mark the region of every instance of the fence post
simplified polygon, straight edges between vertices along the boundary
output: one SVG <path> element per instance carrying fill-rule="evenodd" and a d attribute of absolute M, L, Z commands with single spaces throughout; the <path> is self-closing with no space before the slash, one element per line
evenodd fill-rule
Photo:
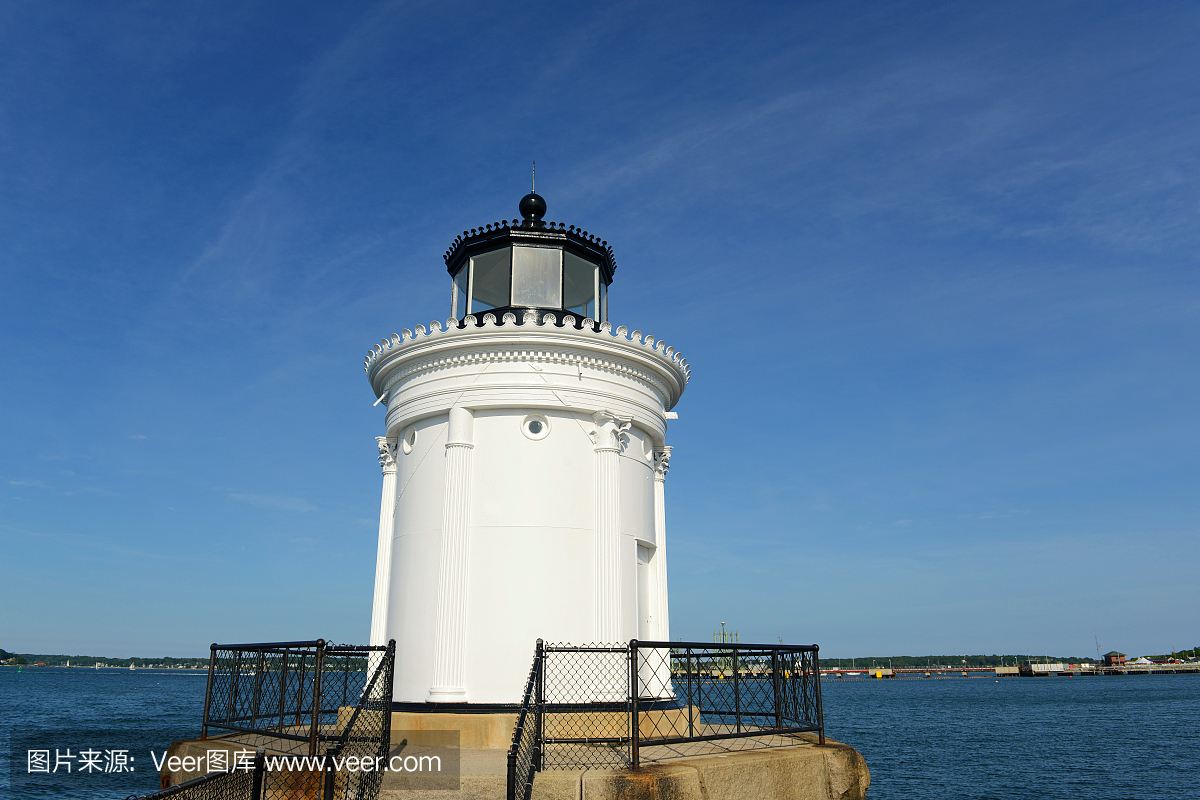
<path fill-rule="evenodd" d="M 390 753 L 391 737 L 392 712 L 394 699 L 394 679 L 395 639 L 390 639 L 384 656 L 387 660 L 387 676 L 384 705 L 385 713 L 385 729 L 387 737 L 386 742 L 387 747 Z"/>
<path fill-rule="evenodd" d="M 741 734 L 741 716 L 740 693 L 740 682 L 739 675 L 740 667 L 737 649 L 732 649 L 732 659 L 734 686 L 734 705 L 736 728 L 737 733 Z"/>
<path fill-rule="evenodd" d="M 214 671 L 216 648 L 216 643 L 210 644 L 210 662 L 207 681 L 202 725 L 201 740 L 206 740 L 209 717 L 209 712 L 212 688 L 214 677 Z"/>
<path fill-rule="evenodd" d="M 632 768 L 637 769 L 640 765 L 639 741 L 640 737 L 639 705 L 638 701 L 640 693 L 638 683 L 638 639 L 630 639 L 629 648 L 630 674 L 629 691 L 631 734 L 631 762 Z"/>
<path fill-rule="evenodd" d="M 507 756 L 507 779 L 506 800 L 516 800 L 516 745 L 510 747 Z"/>
<path fill-rule="evenodd" d="M 285 648 L 279 670 L 279 679 L 277 728 L 279 732 L 283 732 L 285 721 L 285 702 L 287 691 L 287 679 L 288 665 L 290 658 L 290 648 Z"/>
<path fill-rule="evenodd" d="M 774 696 L 776 728 L 783 728 L 782 715 L 780 685 L 780 662 L 778 649 L 772 649 L 772 677 Z"/>
<path fill-rule="evenodd" d="M 692 702 L 692 650 L 689 646 L 686 650 L 687 680 L 687 694 L 688 716 L 688 723 L 689 737 L 694 737 L 693 703 Z M 699 686 L 699 676 L 697 676 L 697 686 Z"/>
<path fill-rule="evenodd" d="M 301 722 L 301 717 L 303 710 L 304 685 L 306 677 L 306 664 L 307 650 L 301 650 L 298 670 L 296 703 L 294 725 L 298 728 Z"/>
<path fill-rule="evenodd" d="M 813 664 L 813 672 L 816 689 L 815 695 L 817 704 L 817 712 L 819 731 L 819 745 L 825 745 L 825 734 L 823 722 L 823 707 L 820 681 L 819 658 L 819 646 L 814 643 L 812 652 Z"/>
<path fill-rule="evenodd" d="M 340 755 L 341 749 L 340 745 L 334 745 L 326 751 L 325 756 L 322 792 L 322 796 L 323 800 L 333 800 L 335 794 L 336 780 L 335 759 Z"/>
<path fill-rule="evenodd" d="M 237 705 L 237 692 L 240 679 L 240 673 L 242 650 L 234 650 L 235 655 L 229 670 L 229 686 L 226 719 L 227 723 L 231 723 L 236 719 Z"/>
<path fill-rule="evenodd" d="M 251 721 L 250 727 L 257 730 L 258 713 L 259 709 L 261 685 L 264 677 L 265 665 L 265 651 L 259 651 L 258 658 L 255 668 L 255 677 L 253 694 L 252 698 Z"/>
<path fill-rule="evenodd" d="M 251 794 L 251 800 L 262 800 L 265 780 L 265 747 L 261 746 L 256 748 L 254 760 L 253 774 Z"/>
<path fill-rule="evenodd" d="M 542 771 L 544 767 L 544 715 L 545 693 L 544 689 L 545 661 L 543 640 L 539 638 L 536 643 L 535 668 L 536 672 L 534 713 L 535 735 L 533 759 L 533 765 L 536 771 Z"/>
<path fill-rule="evenodd" d="M 316 755 L 318 737 L 322 686 L 322 671 L 325 652 L 325 643 L 324 639 L 318 639 L 316 651 L 314 683 L 312 693 L 312 711 L 310 729 L 310 755 Z"/>

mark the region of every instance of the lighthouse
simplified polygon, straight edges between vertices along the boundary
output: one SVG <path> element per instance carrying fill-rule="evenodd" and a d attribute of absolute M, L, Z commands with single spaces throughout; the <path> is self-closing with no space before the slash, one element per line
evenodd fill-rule
<path fill-rule="evenodd" d="M 397 640 L 393 700 L 404 706 L 471 709 L 519 703 L 537 639 L 584 644 L 669 639 L 665 482 L 671 456 L 666 429 L 690 375 L 686 360 L 656 337 L 609 323 L 616 262 L 609 243 L 576 226 L 544 221 L 547 202 L 533 191 L 519 201 L 520 220 L 496 222 L 462 232 L 444 254 L 451 292 L 448 318 L 383 338 L 367 355 L 365 369 L 377 402 L 386 408 L 383 436 L 376 437 L 383 479 L 370 643 Z"/>

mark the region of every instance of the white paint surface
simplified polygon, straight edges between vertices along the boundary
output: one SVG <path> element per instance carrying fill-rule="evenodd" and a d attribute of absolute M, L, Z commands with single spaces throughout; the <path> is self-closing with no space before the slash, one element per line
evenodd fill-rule
<path fill-rule="evenodd" d="M 519 703 L 536 641 L 579 643 L 654 638 L 668 632 L 662 480 L 667 414 L 686 386 L 688 367 L 676 354 L 646 338 L 543 325 L 528 319 L 521 325 L 509 323 L 394 337 L 369 357 L 366 369 L 376 396 L 387 396 L 386 438 L 397 445 L 391 547 L 381 546 L 377 580 L 373 635 L 398 641 L 394 699 L 403 702 L 449 701 Z M 607 541 L 614 542 L 611 570 L 596 562 Z M 549 426 L 535 435 L 522 427 L 538 414 Z M 387 482 L 380 516 L 388 513 Z"/>

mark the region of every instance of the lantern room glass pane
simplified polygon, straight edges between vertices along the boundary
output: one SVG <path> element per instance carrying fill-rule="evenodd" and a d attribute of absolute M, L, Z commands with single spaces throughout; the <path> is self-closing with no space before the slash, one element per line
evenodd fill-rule
<path fill-rule="evenodd" d="M 509 306 L 510 266 L 510 248 L 504 247 L 471 258 L 471 304 L 468 313 L 474 313 L 487 309 Z"/>
<path fill-rule="evenodd" d="M 513 245 L 513 256 L 512 305 L 547 308 L 562 308 L 562 250 L 554 248 Z"/>
<path fill-rule="evenodd" d="M 593 263 L 564 250 L 563 255 L 563 303 L 562 308 L 583 318 L 595 318 L 596 305 L 595 300 L 597 266 Z"/>
<path fill-rule="evenodd" d="M 452 315 L 456 318 L 460 320 L 468 314 L 466 299 L 467 294 L 469 273 L 470 272 L 469 265 L 464 265 L 453 279 L 454 286 Z"/>

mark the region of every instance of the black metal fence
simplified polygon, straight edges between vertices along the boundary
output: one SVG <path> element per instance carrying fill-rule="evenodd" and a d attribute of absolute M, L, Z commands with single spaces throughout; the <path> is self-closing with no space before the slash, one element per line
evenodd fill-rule
<path fill-rule="evenodd" d="M 351 706 L 341 706 L 335 718 L 335 728 L 329 733 L 323 787 L 325 800 L 373 800 L 378 794 L 384 772 L 377 770 L 361 770 L 335 771 L 333 759 L 362 763 L 367 759 L 386 759 L 389 753 L 393 691 L 395 640 L 390 640 L 387 646 L 341 646 L 327 650 L 323 683 L 316 707 L 322 707 L 321 696 L 348 699 L 351 692 L 359 692 L 358 702 Z M 360 679 L 363 683 L 359 689 L 356 684 Z M 325 734 L 318 733 L 318 737 L 325 738 Z"/>
<path fill-rule="evenodd" d="M 201 738 L 228 747 L 257 750 L 253 764 L 231 760 L 229 767 L 146 796 L 155 800 L 293 800 L 300 797 L 327 800 L 371 800 L 377 796 L 383 773 L 374 769 L 337 769 L 337 765 L 387 758 L 389 753 L 395 646 L 394 639 L 385 646 L 329 645 L 323 639 L 307 642 L 212 645 Z M 225 732 L 213 739 L 213 729 Z"/>
<path fill-rule="evenodd" d="M 760 645 L 735 643 L 659 642 L 632 641 L 627 645 L 546 645 L 539 639 L 509 755 L 508 799 L 529 798 L 536 770 L 587 767 L 639 767 L 646 756 L 657 759 L 711 752 L 714 748 L 754 739 L 758 746 L 795 745 L 797 734 L 816 733 L 818 744 L 825 744 L 817 645 Z"/>
<path fill-rule="evenodd" d="M 541 758 L 540 748 L 543 705 L 540 701 L 542 693 L 543 642 L 538 639 L 533 663 L 524 693 L 522 706 L 516 723 L 512 744 L 507 755 L 507 796 L 509 800 L 519 797 L 528 799 L 531 793 L 534 773 L 538 770 Z"/>
<path fill-rule="evenodd" d="M 212 645 L 201 738 L 208 738 L 211 728 L 256 735 L 270 741 L 272 749 L 318 754 L 320 742 L 329 740 L 343 710 L 357 706 L 384 659 L 390 664 L 391 656 L 384 657 L 394 646 L 365 646 L 333 645 L 321 640 L 301 642 Z"/>
<path fill-rule="evenodd" d="M 244 768 L 207 774 L 152 794 L 143 796 L 140 800 L 164 800 L 169 797 L 173 800 L 267 800 L 264 791 L 266 771 L 265 764 L 265 749 L 260 747 L 256 752 L 253 761 Z M 135 795 L 128 800 L 139 800 Z"/>

